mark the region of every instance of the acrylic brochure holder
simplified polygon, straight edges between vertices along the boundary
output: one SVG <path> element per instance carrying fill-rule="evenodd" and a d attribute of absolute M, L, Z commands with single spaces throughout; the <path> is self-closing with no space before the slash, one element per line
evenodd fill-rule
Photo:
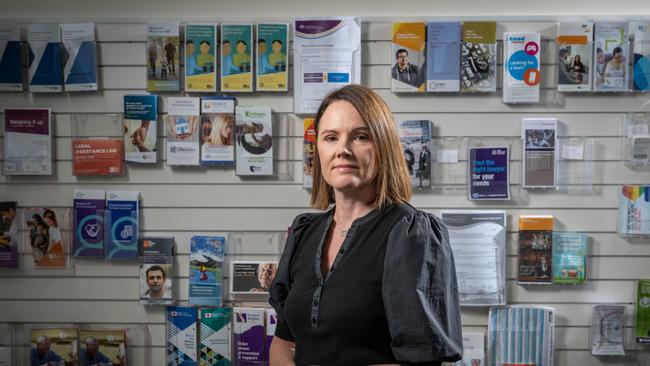
<path fill-rule="evenodd" d="M 273 176 L 274 180 L 285 182 L 294 182 L 296 177 L 302 177 L 302 145 L 299 149 L 294 142 L 295 140 L 291 138 L 292 125 L 295 121 L 288 115 L 284 114 L 272 113 L 273 132 L 274 166 L 273 168 L 275 173 Z M 296 165 L 295 161 L 300 160 L 300 164 Z M 246 179 L 251 179 L 247 175 Z M 266 177 L 267 180 L 272 177 Z M 264 180 L 264 177 L 259 178 Z"/>
<path fill-rule="evenodd" d="M 433 144 L 434 151 L 432 160 L 431 179 L 431 186 L 434 191 L 448 192 L 453 191 L 462 191 L 466 190 L 467 175 L 466 160 L 466 141 L 461 137 L 433 137 Z"/>
<path fill-rule="evenodd" d="M 0 365 L 13 365 L 17 363 L 17 359 L 16 359 L 18 351 L 15 334 L 15 326 L 12 324 L 2 323 L 0 326 Z"/>
<path fill-rule="evenodd" d="M 570 191 L 591 191 L 593 187 L 592 183 L 593 139 L 582 137 L 557 137 L 558 150 L 556 163 L 557 173 L 556 189 Z"/>
<path fill-rule="evenodd" d="M 622 153 L 622 159 L 627 166 L 634 168 L 646 168 L 650 167 L 650 113 L 630 113 L 625 115 L 623 119 L 621 139 Z"/>
<path fill-rule="evenodd" d="M 122 133 L 123 119 L 121 114 L 76 114 L 71 117 L 72 142 L 73 176 L 119 176 L 124 174 L 124 151 Z"/>
<path fill-rule="evenodd" d="M 223 302 L 229 302 L 231 306 L 247 306 L 249 305 L 258 306 L 262 303 L 266 303 L 268 296 L 268 292 L 255 292 L 245 293 L 241 292 L 231 293 L 231 282 L 233 278 L 231 271 L 234 262 L 242 262 L 277 263 L 283 250 L 287 236 L 287 232 L 230 232 L 227 237 L 226 254 L 224 260 L 224 282 L 223 287 L 224 291 Z"/>
<path fill-rule="evenodd" d="M 86 341 L 85 335 L 93 336 L 92 332 L 101 335 L 106 334 L 100 342 L 100 348 L 103 343 L 105 347 L 109 345 L 112 346 L 111 352 L 105 352 L 110 354 L 115 357 L 120 356 L 126 360 L 125 365 L 148 365 L 151 358 L 151 337 L 147 324 L 84 324 L 79 326 L 79 344 L 81 349 Z M 124 334 L 124 342 L 111 335 L 111 333 L 119 333 Z"/>
<path fill-rule="evenodd" d="M 20 232 L 21 254 L 20 273 L 24 275 L 43 275 L 42 270 L 49 270 L 48 275 L 71 275 L 74 271 L 71 254 L 72 250 L 72 216 L 70 208 L 44 208 L 24 207 L 19 210 L 20 223 L 22 228 Z"/>

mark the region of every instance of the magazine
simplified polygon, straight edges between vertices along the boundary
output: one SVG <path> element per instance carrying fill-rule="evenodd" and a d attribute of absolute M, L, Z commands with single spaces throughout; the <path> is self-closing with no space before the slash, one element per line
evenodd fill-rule
<path fill-rule="evenodd" d="M 232 261 L 230 269 L 230 294 L 257 293 L 263 295 L 268 294 L 270 285 L 274 278 L 277 270 L 278 263 L 273 261 Z"/>
<path fill-rule="evenodd" d="M 221 24 L 221 92 L 248 92 L 253 91 L 253 24 Z"/>
<path fill-rule="evenodd" d="M 235 164 L 234 149 L 235 119 L 235 98 L 214 96 L 214 97 L 201 97 L 201 110 L 200 141 L 201 145 L 200 160 L 201 165 L 216 165 L 231 166 Z"/>
<path fill-rule="evenodd" d="M 223 268 L 225 244 L 225 237 L 217 236 L 193 236 L 190 243 L 189 304 L 192 305 L 217 306 L 222 306 L 223 290 Z"/>
<path fill-rule="evenodd" d="M 173 304 L 174 300 L 174 292 L 173 285 L 174 273 L 173 269 L 174 255 L 174 238 L 170 237 L 148 237 L 139 239 L 139 244 L 141 257 L 140 270 L 140 303 L 147 305 L 166 305 Z"/>
<path fill-rule="evenodd" d="M 217 74 L 216 70 L 217 66 L 216 57 L 217 43 L 216 39 L 217 31 L 217 27 L 213 24 L 185 24 L 185 41 L 184 64 L 185 84 L 184 88 L 186 92 L 216 92 Z"/>
<path fill-rule="evenodd" d="M 583 284 L 586 280 L 586 269 L 587 261 L 588 237 L 586 233 L 568 232 L 553 232 L 553 282 L 559 284 Z"/>
<path fill-rule="evenodd" d="M 199 131 L 200 111 L 200 99 L 187 97 L 167 97 L 168 107 L 168 114 L 166 117 L 166 133 L 167 137 L 166 152 L 167 165 L 179 165 L 192 166 L 199 165 L 200 161 Z"/>
<path fill-rule="evenodd" d="M 333 17 L 331 18 L 299 18 L 294 21 L 294 38 L 293 42 L 294 52 L 294 113 L 301 114 L 311 114 L 315 113 L 326 95 L 335 90 L 349 84 L 361 84 L 361 32 L 360 19 L 351 17 Z"/>
<path fill-rule="evenodd" d="M 123 125 L 125 156 L 125 161 L 153 164 L 157 162 L 157 95 L 124 95 L 124 118 Z"/>
<path fill-rule="evenodd" d="M 553 237 L 554 219 L 552 215 L 521 215 L 519 218 L 519 243 L 518 264 L 519 268 L 518 275 L 518 284 L 551 284 L 553 271 L 552 264 Z"/>
<path fill-rule="evenodd" d="M 24 74 L 22 66 L 23 62 L 23 54 L 24 50 L 21 41 L 20 26 L 16 24 L 0 24 L 0 91 L 15 91 L 20 92 L 24 90 Z"/>
<path fill-rule="evenodd" d="M 73 242 L 73 256 L 78 257 L 104 257 L 104 230 L 105 198 L 106 191 L 100 190 L 75 190 L 73 206 L 74 211 Z"/>
<path fill-rule="evenodd" d="M 17 217 L 17 202 L 13 201 L 0 202 L 0 268 L 18 268 L 19 263 L 18 242 L 18 235 L 19 217 Z"/>
<path fill-rule="evenodd" d="M 460 91 L 460 70 L 461 26 L 461 22 L 434 22 L 427 23 L 426 78 L 427 85 L 426 88 L 428 92 L 456 92 Z"/>
<path fill-rule="evenodd" d="M 166 310 L 166 354 L 167 366 L 198 366 L 197 347 L 198 349 L 197 330 L 197 322 L 198 318 L 197 309 L 193 307 L 168 306 Z"/>
<path fill-rule="evenodd" d="M 235 137 L 236 145 L 235 149 L 236 155 L 236 174 L 241 176 L 246 175 L 273 175 L 273 151 L 272 112 L 269 107 L 242 107 L 236 106 L 236 118 Z"/>
<path fill-rule="evenodd" d="M 426 88 L 426 64 L 425 57 L 426 35 L 426 25 L 422 22 L 415 23 L 393 23 L 392 27 L 391 74 L 391 91 L 396 92 L 424 92 Z"/>
<path fill-rule="evenodd" d="M 61 35 L 59 24 L 53 23 L 46 24 L 29 24 L 27 29 L 28 33 L 29 55 L 29 92 L 63 92 L 63 76 Z"/>
<path fill-rule="evenodd" d="M 199 308 L 200 330 L 200 343 L 199 347 L 200 355 L 200 365 L 205 366 L 228 366 L 233 365 L 232 350 L 233 345 L 232 340 L 232 329 L 233 313 L 232 308 Z"/>
<path fill-rule="evenodd" d="M 597 356 L 602 356 L 625 355 L 624 340 L 626 314 L 626 306 L 614 304 L 600 304 L 592 306 L 592 312 L 590 338 L 591 342 L 591 354 Z"/>
<path fill-rule="evenodd" d="M 431 171 L 433 144 L 431 131 L 432 127 L 431 121 L 425 120 L 407 120 L 398 123 L 398 128 L 404 154 L 412 187 L 419 189 L 431 187 Z"/>
<path fill-rule="evenodd" d="M 462 32 L 463 41 L 461 51 L 461 92 L 495 92 L 497 84 L 496 79 L 496 60 L 497 56 L 496 39 L 496 22 L 464 22 Z"/>
<path fill-rule="evenodd" d="M 628 90 L 629 80 L 628 39 L 627 22 L 596 22 L 594 29 L 594 40 L 595 44 L 594 57 L 594 72 L 593 91 L 618 92 L 624 92 Z"/>
<path fill-rule="evenodd" d="M 114 365 L 127 366 L 126 353 L 126 333 L 124 329 L 81 329 L 79 332 L 79 353 L 78 366 L 109 366 Z"/>
<path fill-rule="evenodd" d="M 69 229 L 69 213 L 68 209 L 60 208 L 23 208 L 23 217 L 27 233 L 26 234 L 32 254 L 35 267 L 40 268 L 65 268 L 67 255 L 69 251 L 69 245 L 67 235 L 62 235 L 62 230 Z"/>
<path fill-rule="evenodd" d="M 256 91 L 288 91 L 289 47 L 288 36 L 290 26 L 286 23 L 263 23 L 257 25 L 257 41 L 256 64 Z"/>
<path fill-rule="evenodd" d="M 523 181 L 522 186 L 525 188 L 555 188 L 556 184 L 556 165 L 557 127 L 558 123 L 556 118 L 524 118 L 522 121 L 522 136 L 524 156 L 523 159 Z"/>
<path fill-rule="evenodd" d="M 503 103 L 538 103 L 540 99 L 541 59 L 541 37 L 540 33 L 528 32 L 521 33 L 507 32 L 503 35 L 504 41 L 503 98 Z"/>
<path fill-rule="evenodd" d="M 49 108 L 14 108 L 4 110 L 5 116 L 4 132 L 5 136 L 4 143 L 4 175 L 52 175 L 52 132 L 51 113 Z"/>
<path fill-rule="evenodd" d="M 180 81 L 179 24 L 178 22 L 170 22 L 166 23 L 147 23 L 147 30 L 146 53 L 147 57 L 147 91 L 151 92 L 162 91 L 180 91 Z"/>
<path fill-rule="evenodd" d="M 510 199 L 509 179 L 509 149 L 506 145 L 496 147 L 470 147 L 469 150 L 469 197 L 470 200 L 506 200 Z"/>
<path fill-rule="evenodd" d="M 592 87 L 592 83 L 593 65 L 592 61 L 593 45 L 593 28 L 594 24 L 590 22 L 561 22 L 559 26 L 559 34 L 556 40 L 557 45 L 558 63 L 558 71 L 557 75 L 558 91 L 563 92 L 580 92 L 591 91 Z"/>
<path fill-rule="evenodd" d="M 95 25 L 92 23 L 82 23 L 78 24 L 61 24 L 61 31 L 63 43 L 67 56 L 67 61 L 64 67 L 64 81 L 65 91 L 94 91 L 98 90 L 97 78 L 97 45 L 95 41 Z"/>

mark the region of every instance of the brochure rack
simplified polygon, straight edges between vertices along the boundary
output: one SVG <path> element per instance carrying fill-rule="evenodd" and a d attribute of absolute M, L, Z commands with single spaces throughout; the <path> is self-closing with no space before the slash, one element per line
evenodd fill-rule
<path fill-rule="evenodd" d="M 557 184 L 556 188 L 559 190 L 580 191 L 592 191 L 592 185 L 593 139 L 582 137 L 557 137 L 558 151 L 556 164 L 557 170 Z"/>
<path fill-rule="evenodd" d="M 431 186 L 433 190 L 440 191 L 452 191 L 465 190 L 467 182 L 467 173 L 466 160 L 467 142 L 461 137 L 438 137 L 433 139 L 434 152 L 432 158 L 432 167 Z"/>
<path fill-rule="evenodd" d="M 17 362 L 16 359 L 17 347 L 16 342 L 14 325 L 5 323 L 0 325 L 0 365 L 13 365 Z"/>
<path fill-rule="evenodd" d="M 76 114 L 71 117 L 72 141 L 73 174 L 77 176 L 103 176 L 124 175 L 124 151 L 122 137 L 122 114 Z"/>
<path fill-rule="evenodd" d="M 650 167 L 650 113 L 629 113 L 624 116 L 622 126 L 621 142 L 622 150 L 622 159 L 627 166 L 645 168 Z"/>

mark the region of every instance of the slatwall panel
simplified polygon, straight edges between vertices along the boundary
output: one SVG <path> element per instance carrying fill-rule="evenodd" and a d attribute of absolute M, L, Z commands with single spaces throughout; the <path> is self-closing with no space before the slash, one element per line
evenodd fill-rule
<path fill-rule="evenodd" d="M 632 348 L 634 279 L 650 277 L 650 243 L 627 241 L 616 235 L 617 203 L 617 185 L 629 183 L 650 183 L 650 173 L 646 170 L 633 170 L 623 166 L 619 136 L 623 113 L 631 111 L 650 111 L 650 98 L 639 94 L 628 95 L 558 94 L 553 81 L 556 65 L 554 22 L 534 22 L 534 28 L 542 31 L 543 104 L 513 107 L 502 104 L 499 95 L 401 95 L 390 92 L 390 21 L 366 19 L 362 28 L 362 82 L 374 88 L 389 104 L 398 120 L 428 119 L 433 121 L 436 134 L 443 137 L 485 137 L 506 138 L 514 141 L 511 180 L 516 199 L 510 202 L 487 204 L 467 201 L 464 192 L 439 193 L 417 191 L 412 201 L 415 206 L 430 212 L 453 208 L 504 208 L 508 212 L 507 273 L 508 303 L 550 305 L 557 309 L 556 365 L 621 365 L 636 362 L 634 358 L 595 359 L 589 353 L 589 327 L 592 304 L 618 302 L 628 304 L 628 344 Z M 246 232 L 250 240 L 240 245 L 227 247 L 227 259 L 278 259 L 283 245 L 282 236 L 295 215 L 309 210 L 308 195 L 302 188 L 302 118 L 293 114 L 292 92 L 279 94 L 255 93 L 237 95 L 239 105 L 267 105 L 275 111 L 274 136 L 276 169 L 283 173 L 275 178 L 247 179 L 236 177 L 233 169 L 171 168 L 162 163 L 154 167 L 131 165 L 123 177 L 74 177 L 71 173 L 71 118 L 80 114 L 122 113 L 122 98 L 124 94 L 144 93 L 146 86 L 145 44 L 146 28 L 144 24 L 97 24 L 101 92 L 68 94 L 0 93 L 0 108 L 20 106 L 52 107 L 55 123 L 55 175 L 51 177 L 0 177 L 0 200 L 17 200 L 21 207 L 38 206 L 71 207 L 74 189 L 139 190 L 142 198 L 142 235 L 175 236 L 177 244 L 175 283 L 180 301 L 188 300 L 189 240 L 192 235 Z M 73 271 L 0 271 L 0 322 L 48 324 L 65 323 L 139 326 L 147 324 L 150 332 L 148 349 L 140 345 L 130 349 L 139 361 L 148 353 L 150 365 L 163 365 L 165 357 L 164 312 L 162 308 L 144 307 L 138 301 L 138 265 L 88 260 L 77 260 Z M 594 139 L 593 191 L 581 193 L 521 189 L 521 149 L 519 145 L 520 121 L 522 117 L 557 117 L 564 126 L 564 136 L 586 136 Z M 591 238 L 587 284 L 580 286 L 523 287 L 516 284 L 518 217 L 522 214 L 551 214 L 555 216 L 557 230 L 586 231 Z M 488 308 L 469 308 L 462 311 L 465 330 L 486 332 Z M 527 28 L 527 24 L 502 22 L 498 32 Z M 165 97 L 178 94 L 161 94 L 161 113 L 166 114 Z M 159 150 L 164 152 L 164 134 L 161 130 Z M 266 232 L 273 233 L 274 240 L 262 240 Z M 30 262 L 29 253 L 24 252 L 22 261 Z"/>

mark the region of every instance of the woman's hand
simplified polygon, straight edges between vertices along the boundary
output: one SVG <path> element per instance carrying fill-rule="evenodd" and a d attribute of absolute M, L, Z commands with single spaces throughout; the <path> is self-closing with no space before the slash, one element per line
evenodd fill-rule
<path fill-rule="evenodd" d="M 270 366 L 295 366 L 294 358 L 295 348 L 295 342 L 287 341 L 277 337 L 274 337 L 272 341 L 270 350 L 269 363 Z"/>

